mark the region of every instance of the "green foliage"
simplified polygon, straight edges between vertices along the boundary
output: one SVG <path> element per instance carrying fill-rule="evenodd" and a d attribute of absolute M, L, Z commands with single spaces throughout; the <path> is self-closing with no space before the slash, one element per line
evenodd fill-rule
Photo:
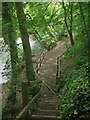
<path fill-rule="evenodd" d="M 78 40 L 78 42 L 76 42 L 76 45 L 68 50 L 64 56 L 62 60 L 63 61 L 64 59 L 64 63 L 65 62 L 69 60 L 70 62 L 68 63 L 70 63 L 74 60 L 75 67 L 72 68 L 72 66 L 68 67 L 67 68 L 67 72 L 65 76 L 64 74 L 64 78 L 60 78 L 58 81 L 58 85 L 60 100 L 60 106 L 61 112 L 60 116 L 61 120 L 68 120 L 75 117 L 83 111 L 85 111 L 90 110 L 90 109 L 89 105 L 90 107 L 89 96 L 90 98 L 89 91 L 90 93 L 89 87 L 87 71 L 88 64 L 87 59 L 87 54 L 86 54 L 87 52 L 85 44 L 85 42 L 81 42 L 81 40 L 83 40 L 84 39 Z"/>
<path fill-rule="evenodd" d="M 64 56 L 63 61 L 67 67 L 66 71 L 65 76 L 57 80 L 59 94 L 60 94 L 61 101 L 60 103 L 61 113 L 60 118 L 61 116 L 61 120 L 69 119 L 76 116 L 82 111 L 84 111 L 90 109 L 88 106 L 90 106 L 90 104 L 88 101 L 88 97 L 89 97 L 88 93 L 90 92 L 88 87 L 87 68 L 88 65 L 87 60 L 87 43 L 86 30 L 85 26 L 88 22 L 87 16 L 88 14 L 87 3 L 82 3 L 82 10 L 84 17 L 83 21 L 82 15 L 81 15 L 78 3 L 65 3 L 67 18 L 68 25 L 70 26 L 70 19 L 71 15 L 70 10 L 70 6 L 68 5 L 72 4 L 73 8 L 73 9 L 72 30 L 75 41 L 75 46 L 74 46 L 68 50 Z M 40 2 L 25 2 L 27 3 L 23 3 L 24 7 L 24 11 L 26 16 L 26 21 L 28 32 L 30 35 L 34 36 L 36 40 L 38 40 L 42 47 L 48 50 L 52 49 L 56 45 L 58 41 L 62 40 L 63 38 L 62 36 L 66 34 L 67 36 L 67 30 L 64 21 L 64 12 L 62 8 L 62 3 L 58 2 L 54 3 L 55 2 L 44 2 L 46 3 Z M 14 28 L 13 33 L 14 31 L 13 37 L 16 41 L 18 35 L 19 38 L 20 36 L 19 27 L 18 22 L 21 22 L 17 20 L 15 8 L 14 3 L 9 3 L 8 5 L 10 10 L 9 11 L 10 16 L 11 16 L 13 28 Z M 41 84 L 35 84 L 29 88 L 29 99 L 30 99 L 37 94 L 36 93 L 40 90 Z M 2 21 L 3 26 L 2 27 L 3 31 L 3 35 L 5 44 L 9 44 L 7 34 L 7 24 L 5 24 L 5 21 Z M 41 51 L 36 46 L 32 51 L 32 55 L 35 55 Z M 19 59 L 19 63 L 16 63 L 16 67 L 17 66 L 22 69 L 23 65 L 25 65 L 22 60 L 20 61 Z M 19 48 L 18 47 L 18 52 L 19 58 L 24 56 L 23 55 L 23 50 Z M 10 68 L 8 60 L 5 66 L 6 71 Z M 16 91 L 20 90 L 21 92 L 20 84 L 20 80 L 17 84 L 18 87 Z M 75 68 L 74 66 L 68 64 L 72 63 L 73 61 Z M 7 19 L 6 15 L 4 19 Z M 10 44 L 12 42 L 11 38 Z M 84 26 L 84 21 L 85 20 L 85 24 Z M 30 51 L 26 52 L 29 53 Z M 21 14 L 22 13 L 18 14 L 21 15 Z M 31 73 L 30 71 L 29 74 Z"/>
<path fill-rule="evenodd" d="M 88 85 L 88 81 L 86 77 L 84 76 L 86 75 L 84 67 L 82 68 L 77 70 L 69 71 L 68 72 L 66 80 L 65 80 L 66 82 L 63 88 L 60 93 L 61 102 L 60 103 L 61 105 L 60 106 L 62 110 L 61 117 L 65 119 L 68 118 L 66 119 L 70 119 L 70 117 L 74 117 L 75 113 L 76 110 L 77 112 L 77 114 L 81 112 L 82 111 L 87 109 L 90 103 L 88 101 L 88 89 L 89 91 Z"/>
<path fill-rule="evenodd" d="M 61 4 L 59 3 L 39 3 L 35 2 L 37 3 L 32 3 L 24 4 L 26 17 L 27 21 L 28 30 L 30 33 L 31 35 L 32 33 L 43 46 L 45 48 L 48 50 L 52 49 L 53 47 L 54 45 L 55 47 L 57 40 L 58 42 L 59 35 L 63 32 L 61 31 L 65 31 L 63 19 L 63 13 L 62 9 L 59 8 L 61 8 Z M 60 20 L 59 18 L 60 16 Z"/>

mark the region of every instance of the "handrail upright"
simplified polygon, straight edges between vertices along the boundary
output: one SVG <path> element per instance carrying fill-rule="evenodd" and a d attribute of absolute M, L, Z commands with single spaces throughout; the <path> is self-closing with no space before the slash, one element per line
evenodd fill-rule
<path fill-rule="evenodd" d="M 36 66 L 36 72 L 38 73 L 40 66 L 41 68 L 42 60 L 43 62 L 45 52 L 42 52 L 42 53 L 39 60 L 38 61 L 37 65 Z"/>
<path fill-rule="evenodd" d="M 71 47 L 70 45 L 61 55 L 57 57 L 57 67 L 56 78 L 57 80 L 60 76 L 61 78 L 61 61 L 62 57 Z"/>

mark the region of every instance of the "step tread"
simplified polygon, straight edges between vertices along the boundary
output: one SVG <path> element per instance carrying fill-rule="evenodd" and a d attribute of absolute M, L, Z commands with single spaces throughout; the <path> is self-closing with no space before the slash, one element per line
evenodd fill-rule
<path fill-rule="evenodd" d="M 41 96 L 42 99 L 48 100 L 49 98 L 49 100 L 52 99 L 50 100 L 55 99 L 60 99 L 57 97 L 53 96 L 49 96 L 45 95 L 47 96 Z"/>
<path fill-rule="evenodd" d="M 45 112 L 43 111 L 48 112 L 59 112 L 59 110 L 44 110 L 38 109 L 38 111 L 42 111 Z"/>
<path fill-rule="evenodd" d="M 45 99 L 41 99 L 40 103 L 41 102 L 50 103 L 54 103 L 52 104 L 57 103 L 59 102 L 59 100 L 55 100 L 51 99 L 50 101 L 50 99 L 46 100 Z"/>
<path fill-rule="evenodd" d="M 39 115 L 45 115 L 50 116 L 54 116 L 59 114 L 59 111 L 53 110 L 54 111 L 50 110 L 38 110 L 34 113 L 32 114 Z"/>
<path fill-rule="evenodd" d="M 57 102 L 57 100 L 53 101 L 55 100 L 44 100 L 40 102 L 50 103 L 54 103 L 53 104 L 59 103 L 59 99 Z"/>
<path fill-rule="evenodd" d="M 44 105 L 44 106 L 48 105 L 57 106 L 58 104 L 59 103 L 48 102 L 40 101 L 38 105 Z"/>
<path fill-rule="evenodd" d="M 33 115 L 30 117 L 42 118 L 58 118 L 58 116 L 54 116 L 44 115 Z"/>

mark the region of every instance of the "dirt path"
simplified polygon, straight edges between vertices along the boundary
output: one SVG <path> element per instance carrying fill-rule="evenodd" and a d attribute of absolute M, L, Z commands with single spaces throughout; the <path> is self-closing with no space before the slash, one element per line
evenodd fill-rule
<path fill-rule="evenodd" d="M 57 46 L 52 50 L 45 54 L 45 57 L 39 70 L 39 75 L 42 80 L 46 83 L 54 90 L 55 90 L 56 76 L 56 65 L 57 67 L 56 62 L 57 57 L 61 55 L 70 45 L 70 43 L 68 39 L 66 39 L 62 42 L 63 41 L 58 42 Z M 68 44 L 66 42 L 67 40 Z"/>

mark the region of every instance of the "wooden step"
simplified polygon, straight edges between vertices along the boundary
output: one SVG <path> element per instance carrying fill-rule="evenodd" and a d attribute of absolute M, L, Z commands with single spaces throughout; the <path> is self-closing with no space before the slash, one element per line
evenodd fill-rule
<path fill-rule="evenodd" d="M 58 120 L 58 117 L 56 116 L 48 116 L 42 115 L 44 116 L 36 115 L 32 115 L 30 118 L 30 120 Z"/>
<path fill-rule="evenodd" d="M 59 103 L 59 99 L 54 98 L 56 99 L 47 99 L 41 98 L 41 102 L 49 103 L 58 104 Z"/>
<path fill-rule="evenodd" d="M 50 97 L 41 97 L 41 101 L 53 101 L 58 100 L 56 101 L 60 100 L 56 97 L 52 97 L 48 96 Z"/>
<path fill-rule="evenodd" d="M 43 88 L 42 91 L 42 93 L 49 92 L 47 93 L 51 93 L 55 95 L 53 89 L 52 91 L 47 88 Z"/>
<path fill-rule="evenodd" d="M 42 95 L 45 94 L 50 94 L 56 96 L 58 95 L 56 94 L 53 93 L 53 92 L 46 90 L 48 91 L 42 91 L 41 95 L 42 93 Z"/>
<path fill-rule="evenodd" d="M 50 106 L 55 105 L 57 106 L 58 104 L 58 102 L 46 100 L 42 100 L 44 101 L 41 101 L 37 104 L 40 105 L 40 104 L 45 106 L 46 105 L 52 105 Z"/>
<path fill-rule="evenodd" d="M 47 110 L 54 110 L 58 108 L 58 104 L 48 103 L 47 104 L 43 102 L 40 102 L 38 106 L 38 108 L 44 110 L 44 109 Z"/>
<path fill-rule="evenodd" d="M 38 108 L 34 114 L 37 115 L 44 115 L 51 116 L 55 116 L 59 114 L 59 110 L 40 110 Z"/>
<path fill-rule="evenodd" d="M 52 95 L 48 95 L 46 94 L 41 97 L 44 99 L 56 99 L 57 97 Z"/>
<path fill-rule="evenodd" d="M 55 102 L 59 102 L 59 99 L 55 97 L 51 98 L 53 97 L 41 97 L 41 101 L 48 101 Z"/>
<path fill-rule="evenodd" d="M 46 96 L 52 97 L 55 97 L 56 99 L 56 96 L 50 93 L 44 93 L 40 95 L 43 97 Z"/>

